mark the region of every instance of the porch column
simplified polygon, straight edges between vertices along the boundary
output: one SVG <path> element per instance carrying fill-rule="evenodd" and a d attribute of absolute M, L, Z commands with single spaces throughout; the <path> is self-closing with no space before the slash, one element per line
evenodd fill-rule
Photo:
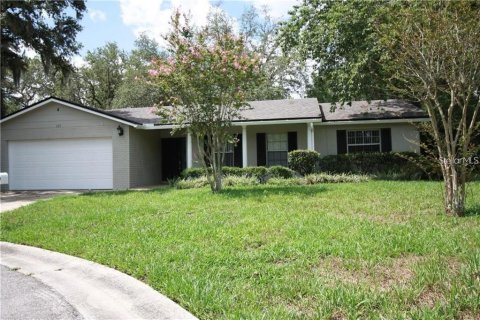
<path fill-rule="evenodd" d="M 192 136 L 190 131 L 188 131 L 187 134 L 186 152 L 187 162 L 187 168 L 191 168 L 193 163 L 192 152 Z"/>
<path fill-rule="evenodd" d="M 315 146 L 314 141 L 314 126 L 313 122 L 309 122 L 311 123 L 307 123 L 307 149 L 310 150 L 314 150 Z"/>
<path fill-rule="evenodd" d="M 242 163 L 244 168 L 248 166 L 247 160 L 248 162 L 247 144 L 247 130 L 246 125 L 243 125 L 242 128 Z"/>

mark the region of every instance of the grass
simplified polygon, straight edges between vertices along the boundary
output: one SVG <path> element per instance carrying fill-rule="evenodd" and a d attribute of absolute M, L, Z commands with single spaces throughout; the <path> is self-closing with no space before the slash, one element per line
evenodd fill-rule
<path fill-rule="evenodd" d="M 165 294 L 202 319 L 345 319 L 349 318 L 426 319 L 450 318 L 478 319 L 480 313 L 480 182 L 469 184 L 468 216 L 463 218 L 446 217 L 442 212 L 441 185 L 436 182 L 369 181 L 364 183 L 324 184 L 309 186 L 286 186 L 264 185 L 229 188 L 217 195 L 211 194 L 207 188 L 183 190 L 164 188 L 148 191 L 96 193 L 61 197 L 38 203 L 1 215 L 1 240 L 37 246 L 89 259 L 123 271 L 145 282 Z"/>

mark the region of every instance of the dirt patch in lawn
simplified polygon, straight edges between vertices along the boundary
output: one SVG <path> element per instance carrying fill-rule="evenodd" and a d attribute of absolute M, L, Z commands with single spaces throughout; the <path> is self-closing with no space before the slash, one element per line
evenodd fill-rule
<path fill-rule="evenodd" d="M 341 282 L 347 284 L 362 285 L 383 291 L 387 291 L 395 287 L 403 286 L 407 284 L 414 278 L 415 274 L 414 269 L 417 264 L 425 259 L 424 257 L 410 255 L 397 258 L 386 259 L 385 262 L 374 264 L 369 264 L 363 261 L 344 259 L 337 257 L 330 257 L 322 258 L 314 268 L 313 272 L 324 280 L 329 284 L 335 285 L 335 283 Z"/>
<path fill-rule="evenodd" d="M 424 307 L 432 308 L 438 303 L 445 303 L 445 298 L 443 292 L 437 287 L 433 286 L 433 287 L 430 286 L 423 290 L 416 300 L 416 305 L 418 305 Z"/>

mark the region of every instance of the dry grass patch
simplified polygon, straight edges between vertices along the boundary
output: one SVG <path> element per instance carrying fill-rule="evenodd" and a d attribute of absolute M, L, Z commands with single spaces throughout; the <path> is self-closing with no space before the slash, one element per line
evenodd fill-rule
<path fill-rule="evenodd" d="M 420 294 L 416 300 L 415 304 L 421 307 L 425 307 L 432 308 L 438 303 L 442 304 L 446 303 L 446 300 L 443 293 L 438 287 L 434 286 L 429 286 L 423 290 Z"/>
<path fill-rule="evenodd" d="M 370 265 L 364 261 L 360 261 L 352 259 L 344 259 L 337 257 L 329 257 L 321 259 L 319 263 L 314 268 L 314 272 L 324 279 L 329 284 L 334 285 L 338 282 L 353 285 L 361 285 L 382 291 L 388 291 L 391 289 L 406 285 L 414 278 L 415 274 L 414 270 L 416 265 L 424 259 L 423 257 L 412 255 L 396 258 L 391 258 L 382 263 L 378 263 L 374 265 Z"/>

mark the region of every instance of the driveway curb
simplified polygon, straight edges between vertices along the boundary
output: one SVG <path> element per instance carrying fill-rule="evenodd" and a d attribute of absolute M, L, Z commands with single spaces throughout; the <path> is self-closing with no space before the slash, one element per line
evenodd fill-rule
<path fill-rule="evenodd" d="M 19 268 L 17 271 L 34 277 L 54 289 L 66 299 L 84 318 L 91 319 L 197 319 L 193 315 L 165 296 L 159 293 L 144 283 L 114 269 L 83 259 L 38 248 L 4 242 L 0 242 L 1 264 L 13 269 Z"/>

